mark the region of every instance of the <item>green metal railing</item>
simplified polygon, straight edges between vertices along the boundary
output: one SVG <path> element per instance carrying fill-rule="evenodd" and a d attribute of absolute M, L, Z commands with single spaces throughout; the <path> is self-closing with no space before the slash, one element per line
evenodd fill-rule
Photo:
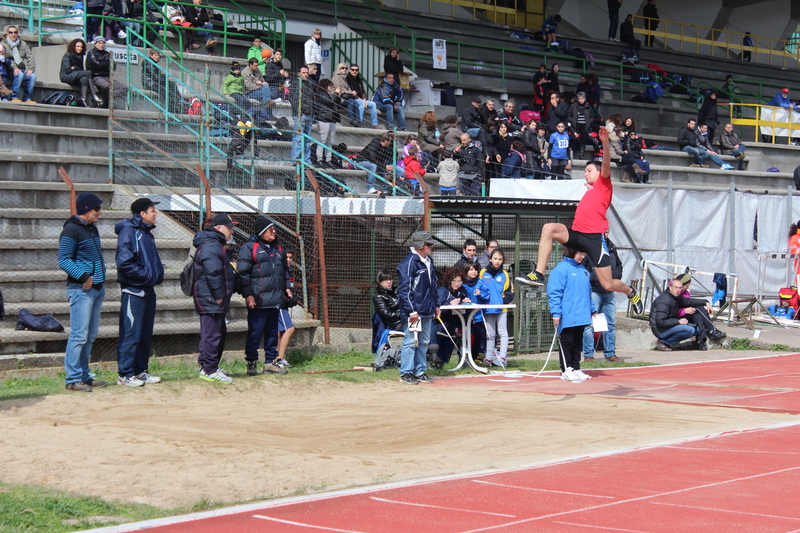
<path fill-rule="evenodd" d="M 81 15 L 59 14 L 50 14 L 45 11 L 64 10 L 63 6 L 53 4 L 48 6 L 48 2 L 44 1 L 30 7 L 31 28 L 35 28 L 38 35 L 39 45 L 47 36 L 74 33 L 74 27 L 57 30 L 45 27 L 50 23 L 60 23 L 68 24 L 69 20 L 79 16 L 82 21 L 82 34 L 86 37 L 89 19 L 101 19 L 99 33 L 103 36 L 107 25 L 116 23 L 121 25 L 126 32 L 135 23 L 140 29 L 136 32 L 149 36 L 152 43 L 157 43 L 159 49 L 175 51 L 167 42 L 167 36 L 172 33 L 177 39 L 179 44 L 178 51 L 184 51 L 183 31 L 196 31 L 198 28 L 185 28 L 171 24 L 166 15 L 166 5 L 196 7 L 192 2 L 166 2 L 162 0 L 147 0 L 142 17 L 138 19 L 125 18 L 114 15 L 92 15 L 85 12 Z M 212 28 L 207 30 L 200 28 L 200 31 L 206 31 L 214 36 L 220 43 L 223 55 L 227 55 L 228 42 L 231 38 L 248 41 L 252 39 L 254 33 L 260 34 L 265 42 L 274 48 L 285 48 L 286 17 L 281 10 L 274 14 L 253 15 L 246 12 L 241 6 L 237 9 L 200 5 L 222 15 L 221 29 Z M 230 32 L 233 22 L 249 32 L 245 33 Z M 160 22 L 148 20 L 148 10 L 153 14 L 162 18 Z M 34 0 L 28 0 L 32 5 Z"/>

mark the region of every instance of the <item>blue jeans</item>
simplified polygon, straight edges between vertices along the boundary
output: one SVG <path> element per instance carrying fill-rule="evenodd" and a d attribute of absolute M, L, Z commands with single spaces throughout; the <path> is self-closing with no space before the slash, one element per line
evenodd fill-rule
<path fill-rule="evenodd" d="M 136 294 L 123 291 L 121 297 L 121 306 L 119 318 L 119 333 L 117 355 L 119 376 L 124 377 L 136 376 L 148 370 L 156 308 L 156 293 L 152 287 L 145 289 L 125 289 Z"/>
<path fill-rule="evenodd" d="M 608 331 L 602 333 L 604 346 L 604 356 L 608 358 L 615 355 L 615 318 L 616 312 L 615 293 L 600 293 L 592 292 L 592 299 L 596 308 L 599 313 L 603 313 L 606 318 L 608 325 Z M 584 357 L 594 357 L 595 348 L 594 339 L 594 331 L 591 324 L 584 329 L 583 344 L 583 353 Z"/>
<path fill-rule="evenodd" d="M 128 20 L 124 20 L 119 22 L 119 26 L 124 29 L 130 28 L 137 34 L 141 35 L 142 29 L 142 24 Z M 136 37 L 131 40 L 131 44 L 134 46 L 142 46 L 141 38 Z"/>
<path fill-rule="evenodd" d="M 401 349 L 401 355 L 400 374 L 412 374 L 416 376 L 424 374 L 427 368 L 426 352 L 430 341 L 431 326 L 432 318 L 421 318 L 422 323 L 421 327 L 421 331 L 416 333 L 417 341 L 417 347 L 414 346 L 415 340 L 415 333 L 409 331 L 409 326 L 407 320 L 403 327 L 404 337 Z"/>
<path fill-rule="evenodd" d="M 351 120 L 358 120 L 363 122 L 365 108 L 368 107 L 370 112 L 371 120 L 371 126 L 378 126 L 378 117 L 375 102 L 370 100 L 366 101 L 359 99 L 348 99 L 348 118 Z"/>
<path fill-rule="evenodd" d="M 746 145 L 742 144 L 739 144 L 739 148 L 733 149 L 731 155 L 735 157 L 739 155 L 740 154 L 745 153 L 746 149 Z"/>
<path fill-rule="evenodd" d="M 252 309 L 248 311 L 248 330 L 246 338 L 245 351 L 245 359 L 248 361 L 258 361 L 258 350 L 261 338 L 264 337 L 264 342 L 265 362 L 268 364 L 274 361 L 278 354 L 278 332 L 280 309 L 276 308 L 269 308 L 265 309 Z"/>
<path fill-rule="evenodd" d="M 709 159 L 718 166 L 721 167 L 727 164 L 717 155 L 707 153 L 708 159 Z"/>
<path fill-rule="evenodd" d="M 105 296 L 105 287 L 85 289 L 78 283 L 67 283 L 66 292 L 70 305 L 70 333 L 65 352 L 64 364 L 66 373 L 65 384 L 90 380 L 89 369 L 89 363 L 92 346 L 98 334 L 102 304 Z"/>
<path fill-rule="evenodd" d="M 247 93 L 248 98 L 256 99 L 263 105 L 269 100 L 271 99 L 272 93 L 269 85 L 265 84 L 256 89 Z M 270 113 L 269 108 L 265 112 Z"/>
<path fill-rule="evenodd" d="M 681 148 L 684 152 L 694 156 L 694 164 L 700 165 L 710 155 L 704 150 L 699 148 L 688 146 Z"/>
<path fill-rule="evenodd" d="M 307 164 L 311 164 L 311 149 L 313 142 L 310 138 L 314 121 L 314 116 L 302 114 L 300 121 L 300 131 L 310 137 L 305 138 L 301 135 L 297 134 L 293 135 L 292 141 L 291 156 L 293 160 L 299 160 L 301 155 L 301 151 L 304 151 L 303 158 Z M 297 119 L 295 119 L 295 130 L 297 127 Z M 305 143 L 304 149 L 303 148 L 303 143 Z"/>
<path fill-rule="evenodd" d="M 659 335 L 658 339 L 668 346 L 671 346 L 680 342 L 681 341 L 697 335 L 698 331 L 696 327 L 692 325 L 677 325 Z"/>
<path fill-rule="evenodd" d="M 609 31 L 609 39 L 615 39 L 617 35 L 617 31 L 619 26 L 619 13 L 614 13 L 616 14 L 609 13 L 609 24 L 610 22 Z"/>
<path fill-rule="evenodd" d="M 36 79 L 36 75 L 35 72 L 29 75 L 28 76 L 27 71 L 23 70 L 16 76 L 11 75 L 5 77 L 5 85 L 12 90 L 11 99 L 19 98 L 24 101 L 31 99 Z M 24 81 L 25 84 L 23 93 L 19 93 Z"/>
<path fill-rule="evenodd" d="M 406 125 L 403 108 L 401 104 L 397 104 L 397 111 L 394 110 L 394 105 L 390 104 L 377 104 L 377 108 L 385 114 L 387 123 L 387 128 L 391 130 L 394 126 L 394 119 L 396 114 L 398 121 L 398 129 L 405 131 Z"/>

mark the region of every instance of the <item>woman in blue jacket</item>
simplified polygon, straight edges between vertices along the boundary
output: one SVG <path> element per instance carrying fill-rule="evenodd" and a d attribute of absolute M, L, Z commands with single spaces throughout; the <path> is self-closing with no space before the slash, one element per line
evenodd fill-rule
<path fill-rule="evenodd" d="M 561 379 L 577 383 L 591 378 L 580 370 L 580 363 L 585 325 L 589 325 L 596 309 L 592 299 L 592 291 L 589 273 L 581 264 L 586 254 L 570 248 L 565 248 L 563 260 L 554 268 L 547 281 L 548 300 L 553 321 L 560 336 L 560 364 L 562 372 Z"/>
<path fill-rule="evenodd" d="M 484 320 L 487 333 L 487 353 L 485 357 L 485 363 L 505 367 L 508 347 L 507 309 L 501 308 L 489 308 L 484 311 Z M 480 278 L 487 286 L 489 290 L 489 304 L 510 304 L 514 298 L 513 287 L 509 273 L 502 268 L 505 260 L 504 253 L 499 248 L 492 251 L 489 265 L 481 271 Z M 500 340 L 500 351 L 495 349 L 498 336 Z"/>
<path fill-rule="evenodd" d="M 471 301 L 478 304 L 487 304 L 489 301 L 489 290 L 485 283 L 480 280 L 480 274 L 481 266 L 476 262 L 468 262 L 463 265 L 464 287 Z M 486 330 L 483 317 L 483 312 L 479 309 L 473 316 L 473 321 L 471 329 L 473 338 L 472 347 L 472 352 L 473 360 L 478 361 L 483 361 L 485 352 L 486 340 Z"/>
<path fill-rule="evenodd" d="M 514 140 L 512 143 L 507 157 L 503 163 L 502 178 L 519 179 L 523 179 L 522 170 L 527 168 L 526 157 L 523 153 L 524 148 L 522 144 L 519 140 Z"/>

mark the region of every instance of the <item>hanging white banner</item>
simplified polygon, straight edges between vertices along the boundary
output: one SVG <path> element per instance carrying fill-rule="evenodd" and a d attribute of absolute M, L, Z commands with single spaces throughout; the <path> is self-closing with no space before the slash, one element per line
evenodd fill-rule
<path fill-rule="evenodd" d="M 447 69 L 447 63 L 446 40 L 434 39 L 433 42 L 433 69 Z"/>

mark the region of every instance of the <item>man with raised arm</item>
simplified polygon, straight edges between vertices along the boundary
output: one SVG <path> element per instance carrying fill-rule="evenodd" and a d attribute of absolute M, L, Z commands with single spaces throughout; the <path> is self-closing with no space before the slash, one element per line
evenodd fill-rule
<path fill-rule="evenodd" d="M 593 161 L 586 163 L 584 174 L 588 190 L 578 204 L 571 229 L 560 223 L 549 223 L 544 225 L 539 243 L 537 267 L 535 271 L 517 278 L 518 282 L 534 285 L 543 285 L 546 266 L 553 247 L 554 240 L 571 249 L 586 252 L 595 266 L 595 270 L 598 280 L 604 289 L 614 292 L 619 292 L 627 295 L 636 314 L 643 314 L 643 305 L 637 292 L 620 280 L 613 279 L 608 248 L 604 236 L 609 226 L 606 214 L 611 202 L 613 190 L 610 174 L 610 151 L 608 147 L 608 130 L 601 128 L 599 134 L 603 147 L 603 159 L 601 165 Z"/>

